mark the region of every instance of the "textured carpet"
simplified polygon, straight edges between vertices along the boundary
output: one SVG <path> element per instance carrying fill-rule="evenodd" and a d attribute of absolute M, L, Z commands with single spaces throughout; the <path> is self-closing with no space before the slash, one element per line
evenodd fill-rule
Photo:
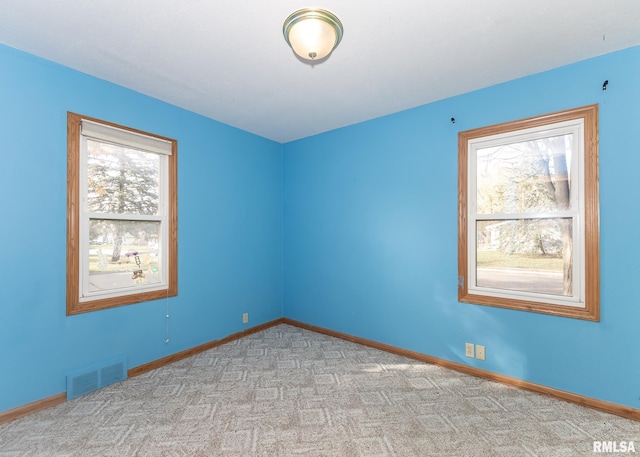
<path fill-rule="evenodd" d="M 291 326 L 280 325 L 29 416 L 0 426 L 0 456 L 219 456 L 223 457 L 344 456 L 352 457 L 473 456 L 593 456 L 593 440 L 632 441 L 640 448 L 640 423 L 477 378 Z"/>

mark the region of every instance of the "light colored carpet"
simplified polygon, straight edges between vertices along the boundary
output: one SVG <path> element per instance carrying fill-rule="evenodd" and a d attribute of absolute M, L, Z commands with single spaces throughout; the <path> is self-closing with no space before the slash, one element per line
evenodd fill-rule
<path fill-rule="evenodd" d="M 456 456 L 510 457 L 519 456 L 593 456 L 593 440 L 632 441 L 640 448 L 640 423 L 462 374 L 317 333 L 283 324 L 24 418 L 0 426 L 0 456 L 85 456 L 214 456 L 227 457 L 364 456 L 369 457 Z"/>

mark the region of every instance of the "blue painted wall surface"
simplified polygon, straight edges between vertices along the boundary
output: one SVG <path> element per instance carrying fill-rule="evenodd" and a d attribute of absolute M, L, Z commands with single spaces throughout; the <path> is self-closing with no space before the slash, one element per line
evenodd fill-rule
<path fill-rule="evenodd" d="M 0 122 L 3 142 L 0 171 L 0 278 L 0 412 L 65 391 L 66 373 L 118 355 L 126 355 L 131 367 L 243 330 L 241 314 L 249 311 L 252 326 L 283 316 L 587 396 L 640 409 L 639 307 L 633 293 L 640 268 L 640 248 L 637 178 L 640 162 L 638 147 L 640 48 L 633 48 L 287 144 L 283 146 L 36 57 L 0 45 Z M 600 104 L 601 279 L 602 321 L 598 323 L 457 303 L 457 131 L 594 103 Z M 179 297 L 69 317 L 65 315 L 66 157 L 66 115 L 68 110 L 176 138 L 179 143 Z M 465 341 L 487 346 L 487 362 L 464 357 Z M 165 316 L 168 303 L 170 344 L 165 344 Z M 600 90 L 604 79 L 610 80 L 607 92 Z"/>
<path fill-rule="evenodd" d="M 640 305 L 635 295 L 640 262 L 640 211 L 638 183 L 640 152 L 637 136 L 640 129 L 640 47 L 636 47 L 596 58 L 284 145 L 284 315 L 290 318 L 575 393 L 640 409 L 640 330 Z M 457 302 L 457 135 L 459 131 L 596 103 L 600 106 L 601 287 L 601 319 L 599 323 L 461 303 Z M 464 342 L 486 345 L 487 360 L 483 362 L 464 357 Z M 604 80 L 609 80 L 607 92 L 601 91 Z"/>
<path fill-rule="evenodd" d="M 0 377 L 0 412 L 66 391 L 65 376 L 70 372 L 118 355 L 126 355 L 130 368 L 242 330 L 242 312 L 249 312 L 251 326 L 282 317 L 282 145 L 233 128 L 123 88 L 15 50 L 0 45 L 0 125 L 2 140 L 0 172 Z M 71 111 L 178 139 L 179 219 L 179 297 L 69 317 L 65 316 L 66 226 L 66 112 Z M 169 344 L 165 344 L 165 311 L 169 304 Z"/>

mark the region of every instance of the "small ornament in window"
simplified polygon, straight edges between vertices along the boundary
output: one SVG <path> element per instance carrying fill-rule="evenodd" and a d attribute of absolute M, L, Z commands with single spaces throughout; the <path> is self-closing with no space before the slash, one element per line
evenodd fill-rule
<path fill-rule="evenodd" d="M 137 285 L 143 283 L 146 277 L 142 269 L 141 268 L 141 264 L 139 254 L 137 251 L 126 253 L 126 257 L 133 256 L 138 269 L 133 271 L 132 279 L 134 280 Z"/>

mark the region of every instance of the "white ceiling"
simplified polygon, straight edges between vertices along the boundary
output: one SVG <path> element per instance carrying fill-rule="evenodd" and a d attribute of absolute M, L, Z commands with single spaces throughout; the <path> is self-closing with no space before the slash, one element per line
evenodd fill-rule
<path fill-rule="evenodd" d="M 310 4 L 296 0 L 45 0 L 0 0 L 0 43 L 40 56 L 273 140 L 285 142 L 341 127 L 606 53 L 640 44 L 640 0 L 349 0 L 324 0 Z M 282 36 L 282 22 L 292 11 L 308 6 L 322 7 L 338 15 L 345 28 L 343 40 L 330 58 L 311 67 L 295 58 Z"/>

